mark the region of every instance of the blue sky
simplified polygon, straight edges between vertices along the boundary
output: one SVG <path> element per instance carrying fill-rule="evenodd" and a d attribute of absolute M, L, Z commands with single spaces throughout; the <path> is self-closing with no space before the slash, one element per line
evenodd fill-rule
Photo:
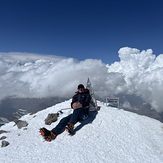
<path fill-rule="evenodd" d="M 141 50 L 152 49 L 155 55 L 163 53 L 163 15 L 162 4 L 161 0 L 107 0 L 0 0 L 0 52 L 27 52 L 43 54 L 52 54 L 75 58 L 81 60 L 89 58 L 101 59 L 104 63 L 112 63 L 119 60 L 118 55 L 118 50 L 122 47 L 129 46 L 127 47 L 137 48 Z"/>

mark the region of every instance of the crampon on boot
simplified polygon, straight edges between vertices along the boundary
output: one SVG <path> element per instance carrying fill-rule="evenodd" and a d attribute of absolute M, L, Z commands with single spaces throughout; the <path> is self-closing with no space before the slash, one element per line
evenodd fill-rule
<path fill-rule="evenodd" d="M 46 141 L 50 142 L 50 141 L 55 139 L 57 135 L 51 131 L 50 131 L 45 128 L 40 128 L 40 132 L 39 130 L 40 133 Z"/>
<path fill-rule="evenodd" d="M 69 121 L 65 128 L 66 131 L 71 134 L 74 128 L 74 124 L 70 122 Z"/>

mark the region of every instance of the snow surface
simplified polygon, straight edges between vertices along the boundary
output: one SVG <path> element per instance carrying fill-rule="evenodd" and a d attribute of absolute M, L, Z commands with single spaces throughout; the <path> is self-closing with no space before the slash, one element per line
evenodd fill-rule
<path fill-rule="evenodd" d="M 70 100 L 68 100 L 32 115 L 29 114 L 22 117 L 21 120 L 26 120 L 29 124 L 26 128 L 18 129 L 14 122 L 11 122 L 1 127 L 0 130 L 5 130 L 10 132 L 1 134 L 0 137 L 5 136 L 10 145 L 6 147 L 0 148 L 0 163 L 36 163 L 40 162 L 49 163 L 60 163 L 64 162 L 69 163 L 163 163 L 163 124 L 156 120 L 143 116 L 137 115 L 137 114 L 114 108 L 106 107 L 104 103 L 98 102 L 102 109 L 96 114 L 92 112 L 91 117 L 84 122 L 86 123 L 76 123 L 76 135 L 71 136 L 66 132 L 64 132 L 56 138 L 56 140 L 49 142 L 44 141 L 42 137 L 39 133 L 39 128 L 44 127 L 51 129 L 58 123 L 61 118 L 69 114 L 73 110 L 67 109 L 61 114 L 58 121 L 49 125 L 45 125 L 44 121 L 49 113 L 55 113 L 63 108 L 69 108 L 70 104 Z"/>

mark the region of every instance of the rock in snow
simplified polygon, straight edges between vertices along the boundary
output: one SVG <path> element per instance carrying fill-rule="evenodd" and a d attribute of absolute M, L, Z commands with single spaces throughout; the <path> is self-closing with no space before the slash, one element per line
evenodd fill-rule
<path fill-rule="evenodd" d="M 11 144 L 4 148 L 0 148 L 0 162 L 9 163 L 13 162 L 18 163 L 38 163 L 42 162 L 47 163 L 87 163 L 163 163 L 163 123 L 145 116 L 141 116 L 134 113 L 105 106 L 103 103 L 97 102 L 101 107 L 100 111 L 97 114 L 92 111 L 90 118 L 85 121 L 86 122 L 76 124 L 76 131 L 75 135 L 71 136 L 64 132 L 56 138 L 56 140 L 49 142 L 44 141 L 39 132 L 39 128 L 44 127 L 51 129 L 58 123 L 61 118 L 70 114 L 70 110 L 65 110 L 63 114 L 59 115 L 58 120 L 50 125 L 45 125 L 44 121 L 49 113 L 55 113 L 61 109 L 69 107 L 70 103 L 70 100 L 51 107 L 39 112 L 34 115 L 25 115 L 20 119 L 28 122 L 27 130 L 20 129 L 11 122 L 1 126 L 0 130 L 10 131 L 10 132 L 0 134 L 7 137 L 7 141 Z"/>
<path fill-rule="evenodd" d="M 1 146 L 1 147 L 5 147 L 9 145 L 10 143 L 7 141 L 3 140 Z"/>
<path fill-rule="evenodd" d="M 52 114 L 48 114 L 47 118 L 45 120 L 45 124 L 48 125 L 52 125 L 50 124 L 58 120 L 59 113 L 50 113 Z"/>
<path fill-rule="evenodd" d="M 15 123 L 20 130 L 22 127 L 25 127 L 29 124 L 25 121 L 21 120 L 16 120 Z"/>

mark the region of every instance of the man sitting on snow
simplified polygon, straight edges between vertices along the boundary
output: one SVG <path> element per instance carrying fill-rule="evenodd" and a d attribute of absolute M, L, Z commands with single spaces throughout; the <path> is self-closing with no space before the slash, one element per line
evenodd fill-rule
<path fill-rule="evenodd" d="M 74 126 L 77 122 L 81 121 L 87 117 L 88 117 L 89 111 L 89 106 L 91 99 L 91 95 L 90 97 L 89 90 L 87 89 L 85 89 L 83 84 L 79 84 L 77 90 L 76 94 L 73 96 L 71 104 L 71 108 L 73 109 L 73 113 L 62 119 L 60 121 L 57 126 L 50 131 L 45 128 L 41 128 L 40 131 L 41 135 L 45 138 L 46 141 L 50 141 L 56 138 L 57 135 L 61 133 L 65 130 L 67 131 L 71 134 L 74 128 Z"/>

